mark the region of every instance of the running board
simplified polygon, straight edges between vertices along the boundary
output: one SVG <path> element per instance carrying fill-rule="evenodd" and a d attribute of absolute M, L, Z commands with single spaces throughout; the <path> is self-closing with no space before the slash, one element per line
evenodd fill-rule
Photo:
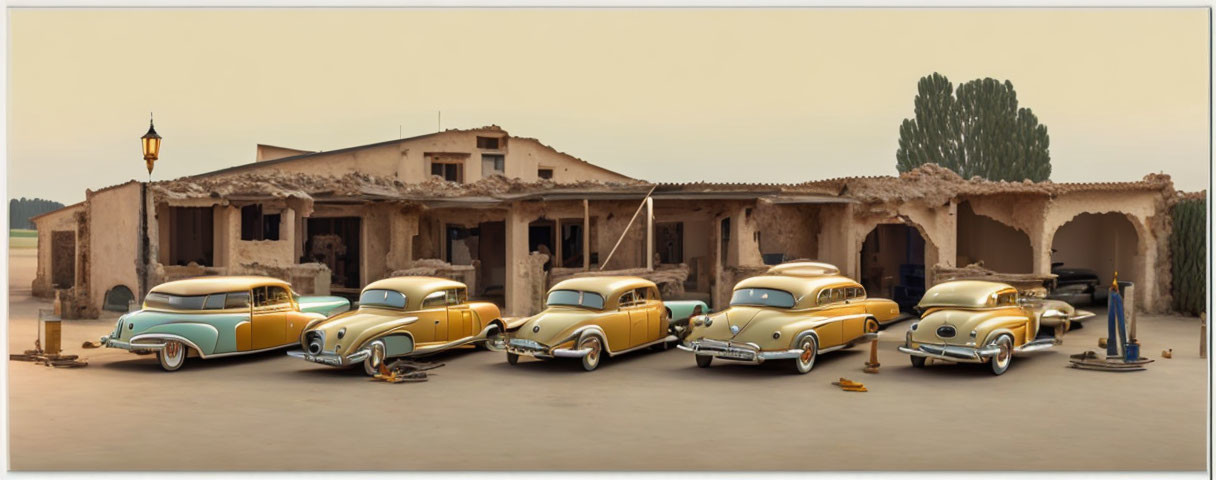
<path fill-rule="evenodd" d="M 1019 347 L 1014 348 L 1013 353 L 1021 353 L 1030 352 L 1048 349 L 1058 345 L 1057 341 L 1053 338 L 1042 338 L 1026 343 Z"/>
<path fill-rule="evenodd" d="M 644 348 L 662 343 L 676 342 L 680 340 L 674 335 L 668 335 L 667 337 L 651 342 L 624 350 L 617 352 L 613 352 L 609 351 L 609 356 L 614 356 L 626 353 Z"/>
<path fill-rule="evenodd" d="M 424 347 L 420 347 L 409 353 L 403 356 L 425 355 L 467 344 L 484 338 L 485 334 L 495 326 L 488 326 L 476 335 L 462 338 L 454 341 L 438 345 L 432 345 Z"/>

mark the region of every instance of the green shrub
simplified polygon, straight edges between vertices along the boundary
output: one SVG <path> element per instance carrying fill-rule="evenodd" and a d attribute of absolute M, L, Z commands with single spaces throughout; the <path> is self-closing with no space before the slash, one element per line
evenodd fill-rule
<path fill-rule="evenodd" d="M 1206 310 L 1206 268 L 1207 264 L 1206 247 L 1207 228 L 1206 223 L 1206 200 L 1202 198 L 1190 198 L 1179 201 L 1172 207 L 1173 230 L 1170 240 L 1172 263 L 1172 292 L 1174 309 L 1180 312 L 1196 315 Z"/>

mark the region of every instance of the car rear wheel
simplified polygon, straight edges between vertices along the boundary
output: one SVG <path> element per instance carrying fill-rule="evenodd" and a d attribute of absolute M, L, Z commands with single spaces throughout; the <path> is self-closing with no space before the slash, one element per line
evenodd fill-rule
<path fill-rule="evenodd" d="M 797 349 L 801 352 L 799 356 L 792 360 L 793 371 L 798 374 L 803 374 L 808 373 L 812 369 L 817 357 L 818 346 L 817 342 L 813 336 L 807 335 L 799 341 Z"/>
<path fill-rule="evenodd" d="M 694 355 L 696 362 L 697 366 L 701 368 L 709 368 L 712 362 L 713 357 L 708 355 Z"/>
<path fill-rule="evenodd" d="M 872 318 L 867 318 L 865 325 L 865 333 L 876 333 L 879 331 L 880 325 L 877 320 Z"/>
<path fill-rule="evenodd" d="M 375 341 L 369 347 L 371 353 L 363 362 L 364 373 L 368 376 L 374 376 L 380 373 L 379 370 L 381 365 L 386 361 L 385 348 L 384 344 L 379 341 Z"/>
<path fill-rule="evenodd" d="M 157 356 L 162 369 L 170 372 L 178 370 L 184 365 L 189 349 L 182 342 L 171 340 L 165 343 L 165 347 L 157 352 Z"/>
<path fill-rule="evenodd" d="M 999 347 L 999 351 L 990 359 L 991 370 L 994 375 L 1001 375 L 1007 370 L 1011 362 L 1013 346 L 1011 337 L 1007 335 L 1002 335 L 995 340 L 993 344 Z"/>
<path fill-rule="evenodd" d="M 578 345 L 578 349 L 591 349 L 590 353 L 582 357 L 582 366 L 585 371 L 592 371 L 596 369 L 600 362 L 602 354 L 602 345 L 600 340 L 597 336 L 589 335 L 579 341 Z"/>
<path fill-rule="evenodd" d="M 495 324 L 486 334 L 485 340 L 476 343 L 476 347 L 481 350 L 500 351 L 505 347 L 505 338 L 500 328 Z"/>
<path fill-rule="evenodd" d="M 519 359 L 519 355 L 517 354 L 508 352 L 506 355 L 507 355 L 507 360 L 508 364 L 512 365 L 516 365 L 518 363 Z"/>

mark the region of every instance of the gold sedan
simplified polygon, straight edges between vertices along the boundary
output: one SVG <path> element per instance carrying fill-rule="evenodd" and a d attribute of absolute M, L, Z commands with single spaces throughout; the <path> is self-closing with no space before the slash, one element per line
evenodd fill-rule
<path fill-rule="evenodd" d="M 794 373 L 804 374 L 812 369 L 819 354 L 849 347 L 876 338 L 880 326 L 899 317 L 898 306 L 890 300 L 867 298 L 865 289 L 855 281 L 837 274 L 836 268 L 825 264 L 807 262 L 775 266 L 764 275 L 743 280 L 735 286 L 729 309 L 693 319 L 686 343 L 678 348 L 693 352 L 698 366 L 708 368 L 714 358 L 759 363 L 772 360 L 788 361 Z"/>
<path fill-rule="evenodd" d="M 669 334 L 669 319 L 655 283 L 637 277 L 578 277 L 560 282 L 548 292 L 545 311 L 523 321 L 518 328 L 508 332 L 506 346 L 508 363 L 516 364 L 521 354 L 543 359 L 560 358 L 578 358 L 587 372 L 596 369 L 604 354 L 613 356 L 666 342 L 676 341 L 676 337 Z"/>
<path fill-rule="evenodd" d="M 391 358 L 425 355 L 478 342 L 487 348 L 500 347 L 502 333 L 505 329 L 499 308 L 493 304 L 484 302 L 468 302 L 467 287 L 462 283 L 446 279 L 426 277 L 395 277 L 371 283 L 362 291 L 357 309 L 335 317 L 310 323 L 298 338 L 303 351 L 287 352 L 292 356 L 331 366 L 362 365 L 366 375 L 375 375 L 381 364 Z"/>

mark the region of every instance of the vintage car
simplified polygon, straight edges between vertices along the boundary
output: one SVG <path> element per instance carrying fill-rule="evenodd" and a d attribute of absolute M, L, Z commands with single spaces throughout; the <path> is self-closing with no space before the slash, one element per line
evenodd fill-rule
<path fill-rule="evenodd" d="M 210 276 L 168 282 L 153 287 L 144 299 L 141 310 L 123 315 L 118 319 L 115 330 L 109 335 L 100 338 L 105 347 L 124 349 L 139 353 L 156 352 L 161 366 L 166 372 L 181 369 L 190 351 L 204 358 L 261 352 L 294 345 L 307 324 L 347 310 L 350 302 L 342 297 L 294 295 L 288 283 L 274 278 L 254 276 Z"/>
<path fill-rule="evenodd" d="M 771 360 L 788 360 L 793 371 L 802 374 L 809 372 L 813 367 L 818 354 L 845 348 L 876 338 L 881 325 L 892 322 L 899 317 L 899 307 L 892 300 L 867 298 L 865 289 L 855 281 L 843 276 L 832 265 L 810 262 L 774 266 L 766 274 L 742 280 L 734 288 L 729 308 L 717 313 L 694 318 L 687 339 L 679 348 L 693 352 L 698 366 L 708 368 L 714 358 L 760 363 Z"/>
<path fill-rule="evenodd" d="M 687 301 L 662 302 L 657 286 L 652 282 L 638 277 L 616 276 L 574 278 L 562 281 L 548 291 L 544 311 L 526 319 L 508 331 L 506 346 L 508 364 L 516 364 L 521 355 L 543 359 L 562 358 L 579 358 L 585 370 L 592 371 L 598 366 L 604 354 L 613 356 L 651 346 L 677 341 L 668 312 L 691 312 L 699 306 L 707 310 L 703 302 Z"/>
<path fill-rule="evenodd" d="M 928 358 L 967 363 L 989 363 L 993 374 L 1000 375 L 1008 369 L 1013 354 L 1045 349 L 1060 343 L 1071 322 L 1090 317 L 1093 313 L 1076 310 L 1066 302 L 1022 296 L 1018 290 L 1005 283 L 971 280 L 961 280 L 941 283 L 929 289 L 916 308 L 922 312 L 920 320 L 910 326 L 904 345 L 898 350 L 911 356 L 912 366 L 919 368 L 924 366 Z"/>
<path fill-rule="evenodd" d="M 505 329 L 499 308 L 492 303 L 468 301 L 467 285 L 448 279 L 417 276 L 404 276 L 379 280 L 368 285 L 363 289 L 356 309 L 328 319 L 310 322 L 299 337 L 301 351 L 289 351 L 289 355 L 322 364 L 339 367 L 361 364 L 365 374 L 375 376 L 381 364 L 392 358 L 421 356 L 476 343 L 486 347 L 501 347 L 501 337 Z"/>

